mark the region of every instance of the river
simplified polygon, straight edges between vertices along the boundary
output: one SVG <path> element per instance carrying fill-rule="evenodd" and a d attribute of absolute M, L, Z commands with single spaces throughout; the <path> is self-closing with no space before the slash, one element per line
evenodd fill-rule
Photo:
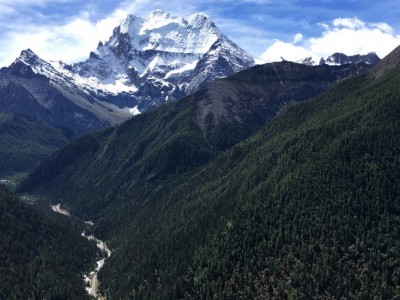
<path fill-rule="evenodd" d="M 83 277 L 86 286 L 86 290 L 88 294 L 94 297 L 99 300 L 104 300 L 106 299 L 103 295 L 99 294 L 98 288 L 99 284 L 98 277 L 98 273 L 104 265 L 107 258 L 111 257 L 112 251 L 108 247 L 105 242 L 98 239 L 93 235 L 86 235 L 85 231 L 80 234 L 90 241 L 95 241 L 97 246 L 101 251 L 106 253 L 106 257 L 104 257 L 96 262 L 96 268 Z M 51 205 L 52 210 L 55 212 L 63 215 L 69 217 L 70 213 L 66 210 L 61 208 L 60 203 L 55 205 Z M 85 221 L 86 224 L 92 226 L 95 224 L 91 221 Z"/>

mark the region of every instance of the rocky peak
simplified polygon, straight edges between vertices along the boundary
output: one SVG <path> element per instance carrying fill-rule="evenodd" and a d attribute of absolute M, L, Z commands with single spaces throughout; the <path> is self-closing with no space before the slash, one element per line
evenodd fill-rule
<path fill-rule="evenodd" d="M 164 11 L 157 10 L 152 12 L 145 18 L 130 15 L 115 28 L 111 37 L 106 43 L 98 45 L 97 49 L 91 53 L 88 60 L 74 66 L 76 73 L 85 78 L 99 78 L 103 82 L 119 82 L 119 86 L 137 87 L 136 98 L 142 108 L 146 109 L 149 105 L 145 102 L 151 101 L 152 105 L 157 105 L 171 99 L 175 99 L 195 90 L 203 83 L 218 78 L 224 77 L 254 65 L 254 59 L 241 49 L 220 31 L 210 18 L 205 13 L 198 13 L 187 16 L 176 16 Z"/>
<path fill-rule="evenodd" d="M 313 58 L 312 57 L 309 57 L 302 59 L 295 62 L 297 63 L 305 65 L 312 66 L 317 65 L 317 64 Z"/>
<path fill-rule="evenodd" d="M 26 63 L 24 64 L 31 65 L 35 65 L 39 64 L 43 62 L 43 60 L 30 49 L 28 47 L 28 49 L 21 51 L 21 53 L 14 63 L 19 62 Z"/>
<path fill-rule="evenodd" d="M 31 49 L 27 49 L 22 51 L 19 57 L 8 67 L 3 67 L 1 70 L 2 72 L 26 78 L 30 78 L 35 74 L 34 69 L 43 64 L 45 62 L 37 56 Z"/>

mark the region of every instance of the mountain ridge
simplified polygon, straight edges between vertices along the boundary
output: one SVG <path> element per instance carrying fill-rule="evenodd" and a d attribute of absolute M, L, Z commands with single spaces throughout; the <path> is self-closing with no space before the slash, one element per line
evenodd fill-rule
<path fill-rule="evenodd" d="M 97 181 L 98 192 L 109 186 L 108 180 L 113 179 L 114 190 L 118 190 L 126 185 L 125 180 L 132 177 L 128 190 L 134 186 L 152 184 L 177 173 L 187 172 L 207 162 L 214 156 L 249 136 L 270 120 L 278 113 L 294 103 L 304 101 L 323 92 L 331 86 L 349 76 L 364 73 L 368 70 L 369 66 L 363 63 L 343 66 L 331 66 L 325 65 L 312 67 L 289 62 L 282 62 L 255 66 L 226 78 L 217 80 L 196 92 L 181 99 L 161 106 L 155 110 L 138 116 L 116 127 L 78 139 L 53 155 L 50 159 L 43 162 L 42 166 L 33 172 L 23 185 L 28 190 L 32 188 L 52 198 L 75 198 L 71 193 L 75 189 L 54 188 L 59 184 L 72 180 L 69 186 L 82 184 L 74 180 L 77 175 L 91 170 L 91 176 L 86 177 L 85 182 Z M 120 160 L 116 160 L 113 153 L 118 144 L 118 137 L 124 145 Z M 95 214 L 96 210 L 88 208 L 95 203 L 88 201 L 85 205 L 88 209 L 76 211 L 71 207 L 71 212 L 78 215 L 83 212 Z M 104 192 L 111 197 L 100 201 L 95 206 L 109 205 L 113 198 L 112 193 Z M 86 197 L 87 189 L 79 190 L 82 199 Z M 112 176 L 103 176 L 116 167 Z M 181 153 L 180 148 L 193 145 Z M 50 166 L 54 163 L 61 163 L 54 169 Z M 94 157 L 96 162 L 89 160 Z M 82 164 L 85 160 L 89 165 Z M 43 180 L 39 186 L 38 181 Z M 104 184 L 98 185 L 103 180 Z"/>
<path fill-rule="evenodd" d="M 86 61 L 69 65 L 59 61 L 45 61 L 29 49 L 22 51 L 20 56 L 8 67 L 2 68 L 0 72 L 0 99 L 5 99 L 0 108 L 1 112 L 12 112 L 39 117 L 57 127 L 66 127 L 79 134 L 118 124 L 143 111 L 150 110 L 163 103 L 185 96 L 215 79 L 222 78 L 253 65 L 255 61 L 221 32 L 207 15 L 199 13 L 186 17 L 174 16 L 166 12 L 154 11 L 146 19 L 130 15 L 115 28 L 112 35 L 106 43 L 99 42 L 97 49 L 91 53 Z"/>
<path fill-rule="evenodd" d="M 152 105 L 157 105 L 166 101 L 179 98 L 197 89 L 203 84 L 215 79 L 227 76 L 254 65 L 254 59 L 235 44 L 220 31 L 208 16 L 203 13 L 198 13 L 185 17 L 175 16 L 163 11 L 158 10 L 153 12 L 146 18 L 130 15 L 115 28 L 112 35 L 106 43 L 99 43 L 98 47 L 90 56 L 88 60 L 73 65 L 72 69 L 83 77 L 94 76 L 103 80 L 119 80 L 125 84 L 136 86 L 140 110 L 147 107 L 146 101 L 153 101 Z M 148 95 L 158 84 L 163 86 L 162 93 Z M 222 66 L 218 63 L 221 58 L 228 64 Z"/>
<path fill-rule="evenodd" d="M 44 192 L 59 200 L 73 212 L 94 218 L 94 232 L 116 249 L 99 275 L 104 293 L 111 299 L 137 298 L 160 299 L 198 299 L 227 298 L 231 299 L 336 298 L 367 298 L 372 295 L 382 298 L 397 297 L 399 235 L 400 192 L 398 151 L 399 103 L 398 83 L 400 76 L 399 70 L 391 70 L 375 81 L 365 73 L 340 82 L 321 95 L 303 103 L 275 108 L 280 113 L 241 138 L 217 154 L 196 123 L 197 105 L 215 92 L 203 89 L 183 100 L 169 103 L 153 111 L 139 116 L 117 127 L 83 137 L 71 143 L 42 164 L 25 183 L 33 188 L 27 191 Z M 332 70 L 346 70 L 349 66 L 307 66 L 286 62 L 252 67 L 222 81 L 229 87 L 234 86 L 238 89 L 214 102 L 227 110 L 239 99 L 248 105 L 249 94 L 237 84 L 250 85 L 256 100 L 266 82 L 282 91 L 293 92 L 290 82 L 302 79 L 322 80 L 316 69 L 332 74 Z M 234 108 L 229 115 L 240 129 L 244 123 Z M 228 139 L 236 128 L 230 127 L 216 134 Z M 295 67 L 301 70 L 297 75 L 292 71 Z M 291 69 L 290 75 L 283 73 L 284 69 Z M 51 194 L 54 188 L 59 194 Z"/>
<path fill-rule="evenodd" d="M 312 57 L 308 57 L 300 60 L 296 62 L 298 63 L 305 64 L 309 66 L 326 64 L 331 66 L 335 65 L 350 64 L 363 62 L 373 66 L 377 64 L 380 60 L 380 59 L 375 52 L 371 52 L 367 54 L 363 55 L 358 54 L 356 55 L 347 55 L 343 53 L 336 52 L 326 58 L 321 58 L 318 62 Z"/>

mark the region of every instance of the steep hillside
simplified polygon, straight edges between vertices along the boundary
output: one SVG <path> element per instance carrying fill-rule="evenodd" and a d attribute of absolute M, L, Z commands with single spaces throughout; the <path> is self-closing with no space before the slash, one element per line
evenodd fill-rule
<path fill-rule="evenodd" d="M 82 275 L 90 269 L 93 263 L 92 258 L 96 256 L 96 247 L 81 236 L 78 230 L 71 229 L 71 224 L 40 211 L 32 205 L 22 202 L 0 184 L 0 278 L 0 299 L 89 299 L 84 288 Z"/>
<path fill-rule="evenodd" d="M 41 164 L 21 186 L 21 190 L 57 197 L 79 216 L 91 216 L 96 222 L 94 230 L 99 237 L 107 239 L 115 250 L 100 274 L 101 288 L 108 299 L 134 298 L 159 299 L 260 298 L 367 298 L 371 296 L 390 298 L 398 296 L 400 262 L 397 256 L 399 245 L 400 182 L 398 153 L 400 102 L 400 72 L 394 68 L 375 80 L 365 75 L 346 80 L 312 101 L 287 107 L 289 100 L 302 100 L 298 91 L 312 91 L 329 85 L 325 77 L 310 71 L 326 69 L 335 82 L 341 78 L 331 70 L 349 71 L 328 66 L 310 67 L 285 62 L 256 67 L 219 82 L 184 99 L 159 108 L 153 112 L 136 117 L 120 126 L 78 139 Z M 249 139 L 230 149 L 222 152 L 262 126 L 262 130 Z M 302 72 L 282 73 L 297 68 Z M 271 117 L 265 127 L 261 124 Z"/>
<path fill-rule="evenodd" d="M 368 66 L 364 64 L 331 67 L 326 65 L 313 67 L 287 62 L 283 62 L 254 67 L 224 79 L 215 81 L 203 89 L 176 102 L 169 103 L 152 112 L 137 116 L 118 127 L 80 138 L 70 144 L 41 165 L 22 185 L 21 190 L 39 193 L 57 199 L 61 199 L 68 204 L 74 213 L 83 217 L 94 217 L 112 202 L 136 194 L 141 190 L 145 195 L 162 181 L 194 169 L 208 161 L 218 153 L 249 136 L 282 109 L 292 103 L 305 100 L 320 93 L 341 79 L 366 70 Z"/>
<path fill-rule="evenodd" d="M 33 121 L 20 115 L 8 113 L 9 114 L 0 114 L 0 176 L 6 176 L 21 172 L 27 172 L 32 168 L 40 161 L 51 154 L 62 146 L 67 142 L 67 138 L 63 132 L 41 121 Z"/>
<path fill-rule="evenodd" d="M 18 113 L 36 119 L 38 118 L 56 127 L 69 131 L 73 134 L 79 134 L 95 130 L 117 124 L 131 117 L 136 111 L 130 111 L 129 107 L 122 108 L 107 102 L 103 95 L 98 95 L 85 91 L 70 78 L 66 78 L 55 69 L 52 64 L 40 58 L 29 49 L 22 52 L 20 57 L 12 64 L 9 67 L 0 69 L 0 112 L 5 113 Z"/>
<path fill-rule="evenodd" d="M 369 75 L 374 78 L 378 78 L 384 75 L 389 71 L 400 67 L 400 46 L 399 46 L 383 59 L 375 66 L 370 70 Z"/>
<path fill-rule="evenodd" d="M 195 254 L 191 264 L 177 282 L 176 289 L 169 290 L 171 294 L 193 299 L 204 298 L 252 299 L 313 298 L 337 299 L 342 297 L 356 299 L 375 297 L 388 299 L 398 297 L 400 262 L 396 254 L 399 250 L 400 174 L 399 148 L 397 142 L 400 111 L 400 74 L 398 69 L 375 83 L 364 77 L 348 80 L 314 101 L 291 108 L 276 118 L 259 134 L 229 151 L 214 163 L 172 193 L 165 218 L 151 225 L 152 230 L 145 235 L 157 234 L 159 247 L 154 254 L 169 242 L 159 240 L 170 231 L 183 240 L 182 234 L 187 237 L 186 243 L 195 244 L 192 249 Z M 116 263 L 113 270 L 105 269 L 103 283 L 110 282 L 110 291 L 114 290 Z M 206 224 L 206 243 L 199 239 L 198 227 L 186 221 L 195 219 L 197 224 Z M 137 247 L 127 247 L 122 257 L 136 257 L 130 251 Z M 160 224 L 170 224 L 173 215 L 173 229 L 160 230 Z M 156 265 L 158 261 L 155 257 L 148 265 Z M 148 268 L 148 279 L 154 276 Z M 140 286 L 142 277 L 135 277 Z M 197 221 L 199 212 L 204 216 Z M 121 269 L 132 267 L 120 265 Z M 188 192 L 195 186 L 195 192 Z M 168 271 L 175 270 L 169 266 Z"/>
<path fill-rule="evenodd" d="M 104 269 L 101 279 L 104 290 L 113 300 L 125 297 L 159 299 L 179 298 L 198 299 L 253 299 L 314 298 L 335 299 L 343 297 L 356 299 L 374 297 L 390 299 L 399 296 L 400 271 L 399 249 L 400 181 L 400 167 L 398 141 L 399 137 L 400 93 L 398 87 L 400 72 L 397 70 L 375 81 L 364 76 L 348 80 L 313 101 L 297 105 L 282 113 L 255 136 L 227 151 L 198 172 L 166 182 L 146 197 L 140 211 L 133 209 L 138 198 L 133 195 L 125 206 L 104 215 L 110 227 L 128 211 L 130 218 L 129 224 L 119 232 L 119 247 Z M 98 228 L 111 238 L 111 228 Z"/>

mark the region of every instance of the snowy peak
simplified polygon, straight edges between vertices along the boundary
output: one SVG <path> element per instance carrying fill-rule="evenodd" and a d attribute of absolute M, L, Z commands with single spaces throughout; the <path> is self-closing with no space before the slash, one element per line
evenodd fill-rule
<path fill-rule="evenodd" d="M 117 124 L 136 114 L 153 108 L 168 101 L 182 97 L 196 90 L 201 86 L 213 80 L 228 76 L 254 65 L 254 59 L 240 48 L 221 32 L 209 17 L 201 12 L 187 16 L 176 16 L 157 9 L 144 18 L 129 14 L 114 30 L 108 41 L 98 43 L 97 48 L 91 52 L 87 60 L 71 65 L 58 61 L 45 61 L 29 49 L 22 51 L 21 56 L 8 68 L 4 72 L 26 79 L 39 78 L 45 82 L 46 88 L 50 89 L 60 97 L 59 103 L 72 102 L 75 108 L 69 113 L 71 118 L 82 124 L 84 115 L 86 124 L 96 124 L 97 128 L 102 125 Z M 50 108 L 55 106 L 47 100 L 48 95 L 39 90 L 30 89 L 30 93 L 38 99 L 39 106 L 44 103 Z M 34 87 L 33 79 L 29 84 L 29 88 Z"/>
<path fill-rule="evenodd" d="M 39 60 L 41 60 L 32 50 L 28 48 L 28 49 L 21 51 L 21 53 L 17 60 L 18 61 L 24 62 L 28 64 L 34 63 Z"/>
<path fill-rule="evenodd" d="M 137 91 L 133 93 L 136 100 L 135 106 L 146 109 L 164 102 L 181 97 L 195 90 L 202 84 L 211 80 L 227 76 L 254 65 L 254 59 L 241 49 L 220 31 L 209 17 L 203 13 L 198 13 L 187 16 L 176 16 L 164 11 L 157 10 L 152 12 L 145 18 L 129 15 L 114 29 L 113 34 L 106 43 L 100 43 L 95 51 L 91 53 L 89 59 L 73 66 L 75 72 L 84 78 L 97 78 L 103 82 L 111 82 L 118 83 L 127 90 L 132 86 L 137 87 Z"/>
<path fill-rule="evenodd" d="M 381 59 L 373 52 L 363 55 L 355 55 L 349 56 L 342 53 L 335 53 L 326 58 L 321 58 L 320 60 L 310 57 L 297 61 L 296 62 L 301 64 L 310 65 L 308 66 L 322 65 L 324 64 L 333 66 L 338 65 L 350 64 L 361 63 L 365 63 L 372 66 L 378 63 Z"/>
<path fill-rule="evenodd" d="M 302 59 L 295 62 L 297 63 L 305 65 L 312 66 L 318 65 L 315 60 L 311 57 L 307 57 L 307 58 Z"/>
<path fill-rule="evenodd" d="M 372 52 L 365 55 L 356 55 L 348 56 L 342 53 L 335 53 L 330 56 L 325 60 L 324 58 L 321 59 L 320 64 L 337 65 L 359 63 L 363 62 L 368 64 L 373 65 L 377 64 L 380 60 L 380 58 L 373 52 Z"/>
<path fill-rule="evenodd" d="M 30 67 L 34 70 L 43 66 L 49 65 L 49 63 L 42 59 L 37 55 L 30 49 L 22 50 L 20 55 L 14 62 L 11 66 L 12 67 L 19 66 L 23 64 Z"/>
<path fill-rule="evenodd" d="M 44 75 L 50 78 L 49 73 L 53 74 L 56 72 L 49 62 L 44 60 L 37 55 L 30 49 L 27 49 L 22 51 L 19 57 L 11 64 L 9 68 L 3 68 L 15 75 L 25 77 L 30 77 L 34 74 Z"/>
<path fill-rule="evenodd" d="M 144 51 L 147 50 L 153 50 L 177 53 L 190 53 L 205 54 L 217 39 L 223 36 L 208 16 L 202 13 L 197 13 L 187 17 L 175 16 L 169 13 L 157 10 L 152 12 L 147 18 L 142 18 L 131 15 L 121 22 L 120 26 L 115 29 L 113 35 L 107 45 L 111 47 L 117 47 L 121 44 L 121 40 L 128 40 L 132 49 Z"/>

